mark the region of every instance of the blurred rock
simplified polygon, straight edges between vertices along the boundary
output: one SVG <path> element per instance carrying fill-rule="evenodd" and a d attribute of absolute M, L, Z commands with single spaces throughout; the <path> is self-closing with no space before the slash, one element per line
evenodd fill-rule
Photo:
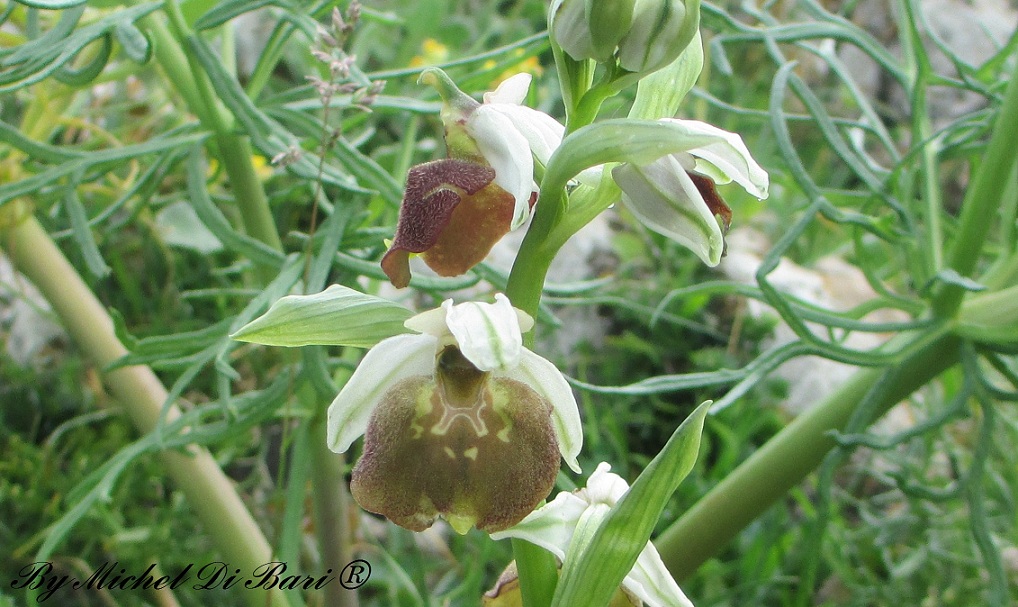
<path fill-rule="evenodd" d="M 837 312 L 849 310 L 877 296 L 862 271 L 837 257 L 829 256 L 818 261 L 813 268 L 806 268 L 783 258 L 776 269 L 768 275 L 769 282 L 780 291 L 808 303 Z M 789 393 L 782 406 L 789 414 L 797 414 L 811 407 L 833 391 L 855 372 L 856 367 L 822 358 L 811 356 L 796 358 L 779 367 L 775 374 L 788 382 Z M 763 235 L 750 228 L 734 229 L 728 236 L 728 254 L 718 267 L 727 278 L 745 284 L 756 285 L 755 274 L 771 245 Z M 844 346 L 864 351 L 878 347 L 889 338 L 888 334 L 853 332 L 842 342 Z M 862 320 L 871 322 L 905 321 L 909 318 L 901 311 L 884 309 L 873 312 Z M 769 347 L 797 340 L 793 330 L 783 322 L 778 322 Z M 749 298 L 746 310 L 751 316 L 778 315 L 769 305 Z M 826 330 L 814 324 L 806 324 L 819 335 Z"/>
<path fill-rule="evenodd" d="M 924 0 L 917 4 L 921 9 L 921 18 L 930 31 L 924 31 L 923 42 L 935 73 L 953 78 L 959 75 L 954 62 L 937 46 L 935 39 L 941 41 L 962 63 L 979 67 L 1004 47 L 1018 23 L 1018 10 L 1008 0 Z M 853 44 L 841 43 L 837 54 L 868 98 L 884 102 L 904 119 L 911 104 L 902 89 L 867 55 Z M 892 4 L 882 0 L 861 0 L 852 13 L 853 21 L 871 34 L 896 56 L 902 57 L 901 32 L 898 23 L 900 18 Z M 954 87 L 930 87 L 928 98 L 930 114 L 935 127 L 984 107 L 987 103 L 982 95 Z"/>
<path fill-rule="evenodd" d="M 5 353 L 16 363 L 23 366 L 30 365 L 38 353 L 55 340 L 66 337 L 63 328 L 52 319 L 53 314 L 48 303 L 33 285 L 23 276 L 15 270 L 6 256 L 0 254 L 0 326 L 5 332 Z"/>

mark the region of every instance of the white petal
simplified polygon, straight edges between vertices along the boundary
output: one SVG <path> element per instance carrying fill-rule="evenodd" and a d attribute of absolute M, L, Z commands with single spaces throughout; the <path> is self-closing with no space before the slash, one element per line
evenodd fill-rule
<path fill-rule="evenodd" d="M 602 461 L 588 479 L 584 493 L 585 497 L 592 503 L 599 503 L 614 507 L 617 502 L 629 489 L 628 483 L 618 475 L 610 472 L 611 465 Z"/>
<path fill-rule="evenodd" d="M 450 299 L 444 301 L 441 307 L 422 312 L 408 319 L 404 322 L 404 326 L 409 329 L 421 333 L 428 334 L 440 339 L 450 334 L 448 328 L 446 321 L 448 310 L 452 305 L 453 301 Z"/>
<path fill-rule="evenodd" d="M 501 113 L 509 119 L 516 130 L 526 139 L 533 154 L 542 165 L 546 165 L 548 160 L 557 147 L 561 144 L 564 134 L 565 127 L 549 115 L 537 110 L 521 105 L 497 104 L 490 106 L 487 111 L 493 111 Z"/>
<path fill-rule="evenodd" d="M 521 357 L 519 366 L 500 374 L 528 385 L 546 400 L 552 407 L 552 423 L 562 456 L 567 465 L 577 473 L 581 472 L 576 458 L 582 447 L 583 433 L 578 408 L 571 389 L 561 372 L 549 361 L 524 348 Z"/>
<path fill-rule="evenodd" d="M 534 318 L 524 311 L 516 308 L 512 308 L 515 310 L 519 324 L 521 333 L 526 333 L 534 327 L 535 323 Z M 506 297 L 500 293 L 495 295 L 496 301 L 501 296 Z"/>
<path fill-rule="evenodd" d="M 644 602 L 647 607 L 693 607 L 691 601 L 685 596 L 664 564 L 652 543 L 648 543 L 641 553 L 629 574 L 623 580 L 622 585 Z"/>
<path fill-rule="evenodd" d="M 476 367 L 482 371 L 504 370 L 514 368 L 519 364 L 523 349 L 521 330 L 516 310 L 505 295 L 497 294 L 495 304 L 476 302 L 468 302 L 448 307 L 446 320 L 449 330 L 455 338 L 461 353 Z"/>
<path fill-rule="evenodd" d="M 717 221 L 713 216 L 699 192 L 675 156 L 663 156 L 649 165 L 639 166 L 628 163 L 613 169 L 612 175 L 623 192 L 623 201 L 634 215 L 649 228 L 670 238 L 689 248 L 711 267 L 718 265 L 724 246 L 724 239 Z"/>
<path fill-rule="evenodd" d="M 493 91 L 484 93 L 483 98 L 484 103 L 489 104 L 499 103 L 500 104 L 506 104 L 521 105 L 526 97 L 533 77 L 528 73 L 523 72 L 506 79 Z"/>
<path fill-rule="evenodd" d="M 741 136 L 699 121 L 670 119 L 665 119 L 670 122 L 681 124 L 690 129 L 691 133 L 716 136 L 716 142 L 689 150 L 690 154 L 712 166 L 704 166 L 703 162 L 697 161 L 697 171 L 709 176 L 717 183 L 723 184 L 734 180 L 750 194 L 761 199 L 768 198 L 769 175 L 752 157 Z"/>
<path fill-rule="evenodd" d="M 399 335 L 384 340 L 369 350 L 353 374 L 328 409 L 327 440 L 329 448 L 338 453 L 345 452 L 356 438 L 364 433 L 373 410 L 387 390 L 400 380 L 415 376 L 431 376 L 434 372 L 436 339 L 429 335 Z"/>
<path fill-rule="evenodd" d="M 512 537 L 525 540 L 549 551 L 561 561 L 565 561 L 565 552 L 571 542 L 574 530 L 581 516 L 588 506 L 586 501 L 569 492 L 560 492 L 552 501 L 532 512 L 515 526 L 507 530 L 490 534 L 491 538 L 497 540 Z"/>
<path fill-rule="evenodd" d="M 524 223 L 530 212 L 529 202 L 533 187 L 533 158 L 528 140 L 514 127 L 513 121 L 500 111 L 492 109 L 494 105 L 482 105 L 469 116 L 466 125 L 467 132 L 472 136 L 485 159 L 495 171 L 495 183 L 514 197 L 515 205 L 511 228 L 515 229 Z"/>

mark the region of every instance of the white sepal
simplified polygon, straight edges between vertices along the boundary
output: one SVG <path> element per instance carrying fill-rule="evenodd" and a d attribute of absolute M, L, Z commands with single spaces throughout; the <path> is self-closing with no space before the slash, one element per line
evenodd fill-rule
<path fill-rule="evenodd" d="M 577 521 L 590 504 L 571 492 L 560 492 L 554 499 L 531 513 L 515 526 L 507 530 L 491 534 L 492 539 L 496 540 L 513 537 L 525 540 L 549 551 L 561 561 L 565 561 L 565 550 L 570 544 Z"/>
<path fill-rule="evenodd" d="M 570 387 L 562 374 L 552 363 L 527 349 L 522 349 L 519 366 L 498 374 L 527 384 L 548 402 L 552 408 L 552 423 L 562 456 L 567 465 L 578 474 L 581 470 L 576 457 L 581 450 L 583 437 L 582 428 L 578 407 Z"/>
<path fill-rule="evenodd" d="M 716 141 L 690 149 L 688 153 L 697 158 L 696 171 L 709 177 L 719 185 L 734 181 L 745 189 L 750 194 L 760 199 L 767 199 L 769 181 L 767 173 L 752 157 L 741 136 L 700 121 L 671 119 L 663 119 L 668 122 L 687 128 L 691 135 L 709 135 Z"/>
<path fill-rule="evenodd" d="M 644 550 L 639 555 L 633 568 L 623 581 L 625 588 L 642 600 L 647 607 L 693 607 L 692 602 L 688 599 L 665 566 L 659 554 L 652 543 L 648 543 Z"/>
<path fill-rule="evenodd" d="M 434 372 L 436 340 L 432 335 L 399 335 L 384 340 L 368 351 L 344 387 L 336 397 L 328 409 L 327 434 L 327 443 L 330 449 L 338 453 L 345 452 L 354 440 L 365 432 L 372 412 L 384 394 L 397 382 L 412 376 L 430 376 Z"/>
<path fill-rule="evenodd" d="M 472 112 L 466 123 L 466 130 L 474 140 L 481 153 L 495 172 L 494 183 L 513 196 L 515 203 L 512 227 L 516 227 L 524 222 L 529 213 L 529 202 L 534 183 L 533 174 L 534 169 L 533 158 L 528 141 L 515 127 L 512 119 L 492 105 L 482 105 Z"/>
<path fill-rule="evenodd" d="M 724 239 L 718 224 L 703 198 L 675 155 L 669 155 L 643 166 L 627 163 L 612 170 L 613 177 L 623 193 L 623 201 L 629 210 L 647 227 L 682 244 L 691 250 L 707 264 L 713 267 L 719 263 L 724 247 Z"/>

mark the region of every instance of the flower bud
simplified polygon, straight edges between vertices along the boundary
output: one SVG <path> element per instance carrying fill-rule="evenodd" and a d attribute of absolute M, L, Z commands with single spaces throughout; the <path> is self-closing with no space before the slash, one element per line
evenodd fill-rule
<path fill-rule="evenodd" d="M 636 0 L 615 0 L 611 1 L 591 0 L 563 0 L 560 4 L 552 7 L 552 33 L 556 41 L 572 58 L 579 60 L 591 58 L 604 63 L 612 57 L 618 44 L 626 32 L 633 18 L 633 11 Z"/>
<path fill-rule="evenodd" d="M 608 1 L 586 0 L 562 0 L 552 6 L 551 33 L 554 41 L 573 59 L 579 61 L 590 59 L 603 63 L 616 58 L 622 68 L 630 72 L 646 75 L 660 69 L 675 60 L 692 40 L 699 25 L 699 0 L 630 0 Z"/>
<path fill-rule="evenodd" d="M 618 57 L 621 66 L 630 72 L 651 73 L 673 62 L 691 42 L 699 26 L 699 0 L 637 0 L 631 25 L 619 45 Z"/>

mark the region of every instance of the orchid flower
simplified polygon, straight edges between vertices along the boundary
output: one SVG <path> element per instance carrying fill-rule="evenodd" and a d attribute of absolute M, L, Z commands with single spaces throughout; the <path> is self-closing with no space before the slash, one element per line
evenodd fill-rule
<path fill-rule="evenodd" d="M 583 440 L 577 406 L 568 383 L 553 364 L 522 346 L 522 334 L 535 324 L 529 315 L 512 307 L 505 295 L 497 294 L 495 304 L 444 302 L 441 308 L 418 314 L 404 323 L 417 334 L 398 335 L 379 342 L 366 355 L 328 410 L 328 444 L 333 451 L 344 453 L 358 436 L 365 434 L 363 455 L 352 472 L 351 494 L 362 507 L 416 532 L 429 527 L 440 514 L 461 534 L 473 526 L 489 532 L 508 528 L 533 510 L 551 491 L 562 459 L 578 473 L 577 457 Z"/>
<path fill-rule="evenodd" d="M 601 521 L 630 488 L 625 480 L 610 471 L 610 464 L 601 463 L 587 481 L 586 487 L 575 492 L 561 492 L 550 502 L 533 512 L 512 528 L 491 535 L 492 539 L 519 538 L 546 549 L 564 563 L 571 545 L 577 545 L 577 534 L 594 532 Z M 671 576 L 653 545 L 648 543 L 637 559 L 633 568 L 622 582 L 622 588 L 645 603 L 649 607 L 694 607 Z"/>
<path fill-rule="evenodd" d="M 410 169 L 393 244 L 383 258 L 381 266 L 395 286 L 404 288 L 410 281 L 409 254 L 420 253 L 427 264 L 440 275 L 450 276 L 462 274 L 482 260 L 501 237 L 525 222 L 536 199 L 537 189 L 534 182 L 534 162 L 545 163 L 562 140 L 564 127 L 549 115 L 522 105 L 532 80 L 530 74 L 520 73 L 506 80 L 493 91 L 484 94 L 481 104 L 458 89 L 441 70 L 431 68 L 422 73 L 420 81 L 435 86 L 443 97 L 442 119 L 445 124 L 448 158 L 418 165 Z"/>
<path fill-rule="evenodd" d="M 715 184 L 737 183 L 753 196 L 763 199 L 768 197 L 768 175 L 752 157 L 740 136 L 699 121 L 671 119 L 660 120 L 680 128 L 692 143 L 685 152 L 663 156 L 647 164 L 625 163 L 612 169 L 612 176 L 622 191 L 622 201 L 633 214 L 649 228 L 686 246 L 712 267 L 718 264 L 724 252 L 724 235 L 731 220 L 731 211 L 714 189 Z M 720 215 L 722 226 L 715 217 Z"/>

